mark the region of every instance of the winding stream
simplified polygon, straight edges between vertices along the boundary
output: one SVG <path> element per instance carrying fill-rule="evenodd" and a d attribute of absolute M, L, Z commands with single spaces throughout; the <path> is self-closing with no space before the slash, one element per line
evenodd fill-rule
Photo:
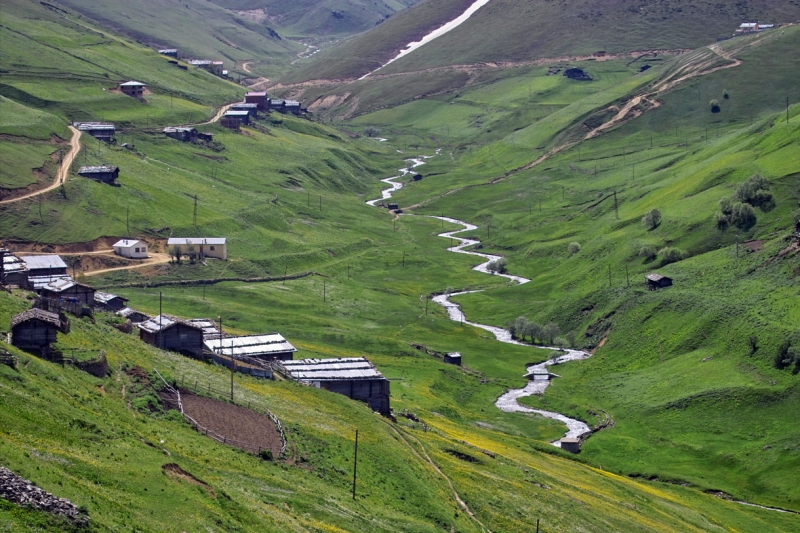
<path fill-rule="evenodd" d="M 497 399 L 495 405 L 504 412 L 517 412 L 532 413 L 564 423 L 568 428 L 564 438 L 576 438 L 592 432 L 587 424 L 559 413 L 526 407 L 518 403 L 519 398 L 536 394 L 542 395 L 550 383 L 549 376 L 540 375 L 538 380 L 535 375 L 523 389 L 511 389 Z M 449 301 L 451 297 L 483 291 L 477 290 L 437 295 L 432 300 L 446 309 L 451 320 L 473 326 L 492 333 L 498 341 L 511 344 L 531 346 L 513 339 L 509 331 L 503 328 L 468 321 L 459 304 Z M 448 251 L 481 257 L 486 261 L 474 267 L 474 270 L 492 275 L 488 268 L 489 264 L 502 256 L 469 251 L 465 249 L 479 243 L 479 240 L 455 236 L 458 233 L 475 230 L 477 226 L 452 218 L 440 216 L 431 216 L 437 219 L 462 226 L 464 228 L 441 233 L 439 237 L 458 240 L 460 244 L 447 248 Z M 539 364 L 527 366 L 527 370 L 529 374 L 546 372 L 547 367 L 575 360 L 587 359 L 592 354 L 576 350 L 563 350 L 567 353 Z M 399 169 L 403 174 L 381 180 L 392 187 L 383 190 L 381 198 L 368 201 L 367 204 L 373 206 L 378 202 L 392 197 L 393 192 L 402 188 L 403 184 L 392 181 L 409 173 L 408 169 Z M 493 275 L 502 276 L 519 285 L 529 282 L 528 278 L 498 273 Z M 413 168 L 425 164 L 424 160 L 432 156 L 422 156 L 418 158 L 407 160 L 414 163 Z M 560 439 L 551 443 L 560 448 Z M 561 350 L 557 348 L 545 347 L 544 349 Z"/>

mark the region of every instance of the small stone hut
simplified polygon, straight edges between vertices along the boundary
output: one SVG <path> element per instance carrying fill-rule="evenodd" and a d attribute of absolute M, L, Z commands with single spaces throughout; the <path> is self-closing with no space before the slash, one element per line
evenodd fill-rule
<path fill-rule="evenodd" d="M 102 166 L 84 166 L 79 169 L 78 174 L 81 176 L 97 180 L 106 183 L 113 184 L 119 175 L 119 168 L 116 166 L 109 166 L 106 165 Z"/>

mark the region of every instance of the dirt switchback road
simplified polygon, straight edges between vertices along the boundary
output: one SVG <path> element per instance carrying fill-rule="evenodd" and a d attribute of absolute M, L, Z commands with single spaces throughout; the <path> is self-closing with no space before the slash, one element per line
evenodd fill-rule
<path fill-rule="evenodd" d="M 4 204 L 16 202 L 45 193 L 56 188 L 65 182 L 72 162 L 79 152 L 81 147 L 80 142 L 80 138 L 83 133 L 72 126 L 68 127 L 73 133 L 70 143 L 70 149 L 64 157 L 58 170 L 55 179 L 52 184 L 44 188 L 25 195 L 0 201 L 0 204 Z"/>
<path fill-rule="evenodd" d="M 167 253 L 155 253 L 151 252 L 149 257 L 135 264 L 118 267 L 83 272 L 83 276 L 91 276 L 114 271 L 135 269 L 169 262 L 171 258 Z"/>

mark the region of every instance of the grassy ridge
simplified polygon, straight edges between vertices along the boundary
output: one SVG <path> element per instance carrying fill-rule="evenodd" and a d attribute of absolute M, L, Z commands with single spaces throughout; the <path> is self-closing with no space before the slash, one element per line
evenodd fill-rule
<path fill-rule="evenodd" d="M 677 0 L 642 7 L 634 2 L 624 1 L 611 4 L 598 0 L 567 6 L 563 3 L 549 2 L 532 3 L 521 0 L 494 0 L 479 10 L 462 25 L 386 68 L 385 72 L 405 72 L 446 65 L 494 61 L 518 61 L 575 54 L 589 54 L 599 51 L 617 52 L 655 48 L 696 48 L 721 37 L 729 37 L 744 19 L 785 23 L 796 21 L 800 15 L 800 8 L 789 4 L 777 5 L 762 1 L 750 1 L 735 5 Z M 467 8 L 461 2 L 454 0 L 449 2 L 422 2 L 369 32 L 316 58 L 307 66 L 289 74 L 284 81 L 293 82 L 315 79 L 333 79 L 357 77 L 373 70 L 393 57 L 407 44 L 418 39 L 443 23 L 453 19 Z M 449 11 L 440 18 L 430 12 L 433 4 Z M 580 33 L 581 39 L 572 38 Z"/>

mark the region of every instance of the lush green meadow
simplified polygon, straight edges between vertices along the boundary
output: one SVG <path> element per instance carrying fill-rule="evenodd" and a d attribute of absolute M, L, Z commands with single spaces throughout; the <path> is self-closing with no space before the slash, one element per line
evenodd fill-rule
<path fill-rule="evenodd" d="M 120 320 L 98 312 L 96 322 L 74 318 L 70 335 L 59 335 L 58 348 L 107 352 L 113 374 L 103 380 L 20 353 L 18 370 L 0 366 L 0 464 L 88 510 L 95 530 L 356 531 L 528 531 L 538 517 L 547 531 L 793 531 L 800 527 L 798 515 L 745 506 L 703 491 L 722 492 L 735 499 L 798 511 L 798 374 L 774 368 L 775 353 L 800 323 L 799 253 L 788 239 L 800 205 L 800 107 L 781 114 L 781 95 L 796 90 L 778 64 L 795 71 L 800 27 L 721 43 L 744 64 L 707 74 L 659 96 L 659 107 L 587 141 L 581 139 L 629 99 L 701 61 L 710 67 L 734 64 L 707 48 L 673 59 L 651 60 L 647 71 L 621 60 L 581 63 L 596 81 L 579 83 L 536 67 L 483 72 L 466 88 L 384 108 L 339 125 L 274 114 L 236 133 L 208 124 L 214 143 L 181 143 L 160 134 L 161 125 L 205 121 L 218 105 L 240 96 L 241 88 L 200 71 L 176 69 L 155 53 L 73 16 L 14 3 L 2 32 L 14 46 L 4 47 L 0 128 L 3 188 L 27 186 L 33 169 L 58 148 L 50 134 L 65 138 L 67 120 L 94 118 L 120 123 L 126 148 L 87 140 L 63 189 L 0 208 L 0 236 L 40 244 L 66 244 L 110 237 L 225 236 L 230 259 L 172 263 L 81 278 L 92 285 L 129 298 L 131 307 L 147 312 L 222 319 L 229 334 L 279 331 L 307 357 L 368 356 L 392 383 L 392 408 L 419 416 L 426 426 L 402 417 L 390 422 L 347 398 L 285 381 L 261 381 L 236 375 L 236 400 L 270 408 L 289 430 L 289 455 L 280 461 L 264 461 L 201 436 L 174 414 L 145 408 L 154 393 L 127 370 L 156 368 L 174 383 L 226 390 L 231 376 L 223 369 L 152 348 L 112 327 Z M 525 366 L 551 357 L 550 349 L 499 343 L 486 331 L 454 322 L 426 297 L 448 289 L 486 289 L 454 298 L 471 321 L 501 326 L 521 315 L 542 324 L 553 322 L 579 347 L 597 349 L 592 358 L 554 368 L 558 375 L 545 395 L 521 402 L 597 424 L 604 411 L 615 423 L 590 437 L 577 457 L 549 445 L 565 431 L 560 423 L 536 415 L 500 412 L 493 403 L 506 389 L 524 387 Z M 475 223 L 481 251 L 506 256 L 509 272 L 532 280 L 521 286 L 471 270 L 479 259 L 446 251 L 450 243 L 436 235 L 456 227 L 429 216 L 443 215 Z M 767 178 L 775 206 L 756 210 L 752 228 L 717 227 L 718 202 L 755 173 Z M 394 194 L 406 214 L 397 218 L 367 204 L 410 157 L 431 156 L 419 170 L 425 177 Z M 5 504 L 0 507 L 0 523 L 11 531 L 65 529 L 59 521 Z M 382 81 L 363 85 L 363 106 L 410 99 L 413 84 Z M 272 276 L 312 272 L 302 279 L 147 287 L 150 282 Z M 100 184 L 73 174 L 84 163 L 120 166 L 119 187 Z M 144 103 L 103 89 L 132 76 L 154 88 Z M 0 324 L 30 306 L 30 294 L 0 292 Z M 355 502 L 350 494 L 354 432 L 359 429 L 359 490 Z M 674 287 L 646 291 L 642 276 L 654 270 L 672 277 Z M 448 365 L 411 344 L 464 355 L 464 368 Z M 176 480 L 161 469 L 174 462 L 203 483 Z M 376 127 L 387 142 L 345 133 Z M 658 208 L 661 223 L 646 229 L 641 218 Z M 558 146 L 540 165 L 521 168 Z M 721 100 L 720 114 L 707 108 L 712 97 Z M 454 489 L 480 522 L 458 505 Z M 764 241 L 756 252 L 738 243 Z"/>

